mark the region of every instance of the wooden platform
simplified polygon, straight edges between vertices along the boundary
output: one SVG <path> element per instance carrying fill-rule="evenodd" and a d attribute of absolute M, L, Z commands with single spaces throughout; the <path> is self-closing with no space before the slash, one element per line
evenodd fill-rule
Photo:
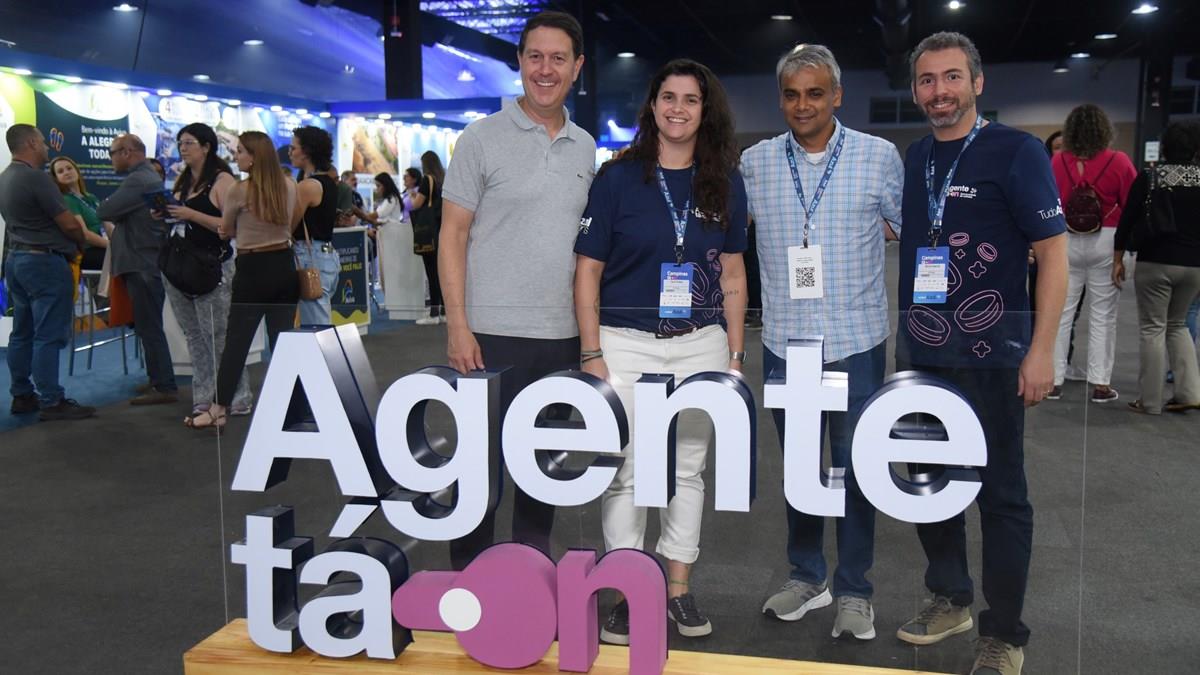
<path fill-rule="evenodd" d="M 311 674 L 400 675 L 471 674 L 485 673 L 557 674 L 557 644 L 553 645 L 543 660 L 530 668 L 517 671 L 486 668 L 463 654 L 452 633 L 414 632 L 414 642 L 394 661 L 369 659 L 362 655 L 348 659 L 331 659 L 316 655 L 305 647 L 288 656 L 264 651 L 252 643 L 248 636 L 244 619 L 237 619 L 184 654 L 184 675 L 307 675 Z M 922 675 L 918 672 L 695 652 L 671 651 L 665 671 L 666 675 L 877 675 L 893 674 Z M 599 657 L 589 675 L 617 675 L 627 673 L 627 648 L 601 644 Z"/>

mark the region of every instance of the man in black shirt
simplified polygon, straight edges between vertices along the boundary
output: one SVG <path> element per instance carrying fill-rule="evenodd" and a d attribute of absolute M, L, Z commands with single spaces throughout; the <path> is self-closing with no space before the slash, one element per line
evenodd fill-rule
<path fill-rule="evenodd" d="M 80 419 L 92 416 L 96 410 L 68 399 L 58 381 L 60 351 L 68 342 L 72 328 L 73 280 L 68 260 L 78 254 L 84 241 L 83 225 L 68 209 L 53 179 L 40 168 L 49 161 L 48 148 L 40 131 L 31 125 L 16 124 L 7 129 L 6 140 L 14 161 L 0 174 L 0 214 L 6 223 L 9 254 L 5 264 L 5 285 L 10 295 L 13 308 L 13 329 L 6 355 L 11 377 L 12 414 L 40 412 L 40 419 L 47 421 Z"/>

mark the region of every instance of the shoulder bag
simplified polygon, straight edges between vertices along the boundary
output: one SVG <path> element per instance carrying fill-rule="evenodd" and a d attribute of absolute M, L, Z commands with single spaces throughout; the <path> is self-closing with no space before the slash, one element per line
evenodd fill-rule
<path fill-rule="evenodd" d="M 296 255 L 297 270 L 299 283 L 299 295 L 301 300 L 316 300 L 322 298 L 323 292 L 319 271 L 314 267 L 303 267 L 293 247 L 294 256 Z M 311 261 L 313 254 L 313 246 L 306 222 L 302 219 L 306 242 Z"/>
<path fill-rule="evenodd" d="M 429 196 L 425 205 L 411 215 L 414 235 L 414 241 L 413 250 L 414 254 L 428 254 L 436 252 L 441 219 L 442 206 L 439 199 L 435 204 L 434 198 L 436 185 L 432 176 L 425 177 L 429 182 Z"/>

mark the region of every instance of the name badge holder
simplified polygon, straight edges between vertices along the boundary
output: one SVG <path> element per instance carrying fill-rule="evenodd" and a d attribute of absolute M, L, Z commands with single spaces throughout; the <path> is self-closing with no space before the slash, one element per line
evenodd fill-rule
<path fill-rule="evenodd" d="M 691 208 L 691 180 L 689 176 L 689 195 L 682 209 L 677 209 L 670 194 L 661 166 L 656 169 L 659 186 L 667 206 L 674 229 L 675 241 L 675 263 L 662 263 L 660 267 L 659 296 L 659 318 L 690 318 L 692 303 L 692 284 L 695 268 L 690 264 L 683 261 L 685 235 Z"/>
<path fill-rule="evenodd" d="M 974 126 L 965 139 L 962 147 L 948 170 L 940 191 L 935 194 L 933 185 L 936 169 L 932 144 L 929 153 L 925 178 L 928 201 L 928 215 L 931 225 L 929 232 L 929 247 L 918 248 L 914 273 L 913 304 L 945 304 L 948 293 L 949 265 L 949 247 L 939 246 L 946 204 L 953 178 L 962 155 L 977 136 L 984 123 L 983 116 L 977 116 Z"/>
<path fill-rule="evenodd" d="M 818 205 L 826 189 L 843 150 L 846 133 L 843 127 L 810 203 L 806 202 L 794 152 L 789 135 L 785 145 L 787 159 L 796 192 L 805 216 L 802 240 L 802 246 L 788 246 L 789 295 L 792 300 L 823 298 L 823 257 L 820 245 L 809 246 L 809 237 L 810 225 Z"/>

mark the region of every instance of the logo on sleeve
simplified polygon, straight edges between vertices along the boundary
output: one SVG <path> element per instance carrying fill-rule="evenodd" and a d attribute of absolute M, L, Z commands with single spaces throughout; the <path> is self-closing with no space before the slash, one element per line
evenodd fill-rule
<path fill-rule="evenodd" d="M 1039 209 L 1038 212 L 1042 220 L 1047 220 L 1064 215 L 1063 209 L 1061 204 L 1061 200 L 1059 200 L 1056 206 L 1051 209 Z"/>
<path fill-rule="evenodd" d="M 589 234 L 590 225 L 592 221 L 592 217 L 584 217 L 580 219 L 579 229 L 579 233 L 585 235 Z"/>

